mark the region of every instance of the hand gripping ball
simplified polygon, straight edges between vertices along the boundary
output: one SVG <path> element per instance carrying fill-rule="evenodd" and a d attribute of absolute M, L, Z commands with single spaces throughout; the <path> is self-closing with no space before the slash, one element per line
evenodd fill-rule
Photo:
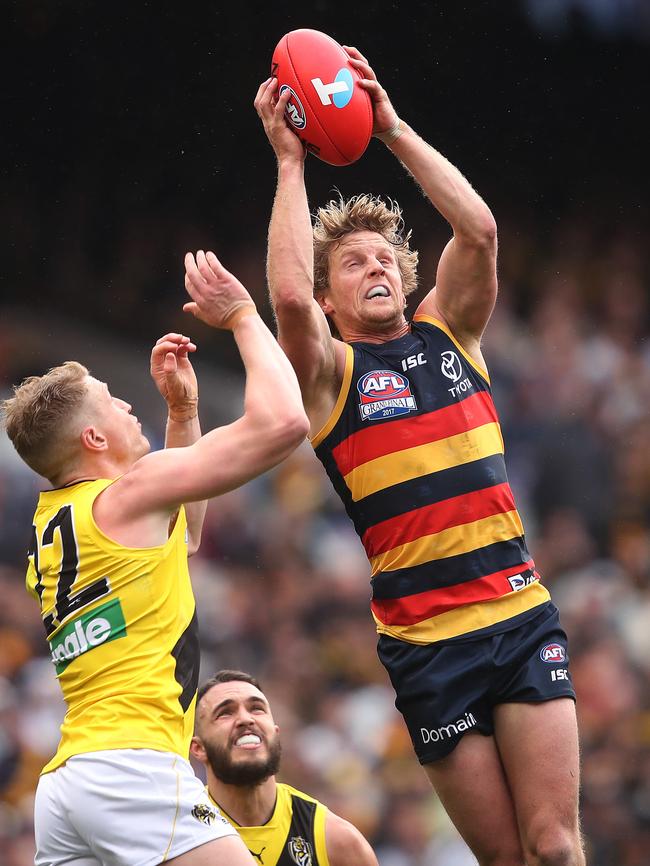
<path fill-rule="evenodd" d="M 351 65 L 347 54 L 337 42 L 322 32 L 310 29 L 298 29 L 285 34 L 276 46 L 272 59 L 272 73 L 278 80 L 278 96 L 288 89 L 291 94 L 286 111 L 287 122 L 309 151 L 331 165 L 348 165 L 359 159 L 367 147 L 372 133 L 373 119 L 372 105 L 368 93 L 357 84 L 361 76 Z"/>

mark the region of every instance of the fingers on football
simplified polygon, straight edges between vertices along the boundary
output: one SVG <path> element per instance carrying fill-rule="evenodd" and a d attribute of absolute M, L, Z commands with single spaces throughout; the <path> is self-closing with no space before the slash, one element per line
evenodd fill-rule
<path fill-rule="evenodd" d="M 351 64 L 364 78 L 375 81 L 377 80 L 376 76 L 374 72 L 367 62 L 351 58 L 350 61 Z"/>
<path fill-rule="evenodd" d="M 276 117 L 283 117 L 286 107 L 291 97 L 291 92 L 288 88 L 279 96 L 275 105 L 275 111 Z"/>
<path fill-rule="evenodd" d="M 353 60 L 362 62 L 369 66 L 369 62 L 365 56 L 355 47 L 351 46 L 343 46 L 344 50 L 348 53 L 349 57 Z"/>

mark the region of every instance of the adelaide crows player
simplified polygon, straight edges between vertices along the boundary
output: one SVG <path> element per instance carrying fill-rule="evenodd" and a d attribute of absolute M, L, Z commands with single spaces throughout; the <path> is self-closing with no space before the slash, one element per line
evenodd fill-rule
<path fill-rule="evenodd" d="M 42 773 L 35 798 L 36 866 L 99 866 L 152 866 L 172 860 L 180 866 L 241 866 L 255 862 L 231 826 L 210 803 L 187 758 L 193 728 L 199 661 L 196 613 L 186 558 L 198 545 L 207 499 L 235 488 L 281 461 L 303 440 L 308 428 L 294 371 L 257 312 L 248 292 L 211 254 L 186 255 L 186 287 L 191 299 L 184 308 L 213 327 L 231 329 L 246 369 L 245 412 L 236 422 L 201 435 L 197 413 L 198 389 L 188 354 L 196 347 L 181 334 L 167 334 L 152 351 L 152 374 L 169 407 L 165 450 L 153 453 L 129 404 L 115 396 L 82 365 L 72 361 L 23 382 L 3 405 L 8 433 L 24 462 L 51 482 L 53 489 L 42 492 L 35 513 L 27 583 L 40 605 L 53 662 L 67 705 L 59 749 Z M 268 402 L 268 378 L 274 380 L 274 405 Z"/>
<path fill-rule="evenodd" d="M 447 811 L 481 864 L 493 866 L 582 866 L 584 862 L 578 822 L 579 753 L 574 696 L 569 673 L 566 641 L 556 610 L 534 567 L 506 475 L 503 443 L 481 347 L 481 337 L 497 298 L 496 227 L 491 211 L 459 171 L 400 119 L 366 59 L 353 47 L 347 53 L 373 103 L 374 133 L 406 167 L 453 232 L 437 265 L 436 285 L 418 306 L 412 321 L 405 319 L 405 296 L 415 288 L 417 256 L 404 235 L 400 209 L 368 194 L 320 208 L 312 230 L 305 186 L 303 148 L 283 118 L 289 91 L 277 98 L 277 80 L 261 84 L 254 103 L 277 158 L 278 182 L 269 231 L 268 276 L 280 342 L 295 367 L 310 420 L 312 443 L 360 536 L 372 568 L 372 611 L 379 634 L 378 653 L 390 676 L 417 754 Z"/>
<path fill-rule="evenodd" d="M 222 670 L 200 686 L 198 693 L 195 733 L 191 746 L 192 755 L 206 767 L 208 793 L 211 800 L 236 828 L 256 861 L 265 866 L 377 866 L 377 860 L 369 844 L 356 827 L 328 810 L 321 802 L 275 779 L 280 763 L 281 747 L 278 727 L 274 721 L 268 701 L 255 678 L 241 671 Z"/>

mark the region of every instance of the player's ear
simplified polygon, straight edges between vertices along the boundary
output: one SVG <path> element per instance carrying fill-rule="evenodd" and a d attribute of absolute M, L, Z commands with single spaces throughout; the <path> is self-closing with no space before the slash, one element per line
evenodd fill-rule
<path fill-rule="evenodd" d="M 206 754 L 205 749 L 202 742 L 200 738 L 196 736 L 193 736 L 190 745 L 190 754 L 201 763 L 206 763 Z"/>
<path fill-rule="evenodd" d="M 319 292 L 315 296 L 316 300 L 325 314 L 325 315 L 329 315 L 334 312 L 334 308 L 330 302 L 325 294 Z"/>
<path fill-rule="evenodd" d="M 83 429 L 80 435 L 81 444 L 84 449 L 92 452 L 105 451 L 108 447 L 108 442 L 106 437 L 98 429 L 93 426 L 90 426 Z"/>

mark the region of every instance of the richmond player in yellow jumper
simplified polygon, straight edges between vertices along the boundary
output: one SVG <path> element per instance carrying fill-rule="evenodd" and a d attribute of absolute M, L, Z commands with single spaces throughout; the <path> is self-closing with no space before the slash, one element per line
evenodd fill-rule
<path fill-rule="evenodd" d="M 277 782 L 275 776 L 279 769 L 281 749 L 278 727 L 275 723 L 267 700 L 255 678 L 241 671 L 221 670 L 199 688 L 195 734 L 191 746 L 191 754 L 206 767 L 208 793 L 211 801 L 230 821 L 240 834 L 257 863 L 265 866 L 377 866 L 377 860 L 369 844 L 356 827 L 331 812 L 320 802 L 286 784 Z"/>
<path fill-rule="evenodd" d="M 80 364 L 70 361 L 40 377 L 28 378 L 3 405 L 8 433 L 24 462 L 51 482 L 54 489 L 42 493 L 35 514 L 27 582 L 40 604 L 52 659 L 67 705 L 59 750 L 43 771 L 35 799 L 36 866 L 99 866 L 152 866 L 172 860 L 180 866 L 244 866 L 255 862 L 232 828 L 211 804 L 187 759 L 193 726 L 198 672 L 198 635 L 186 556 L 197 548 L 207 500 L 248 481 L 284 459 L 304 438 L 307 428 L 297 383 L 289 363 L 258 315 L 247 290 L 210 254 L 186 255 L 186 288 L 192 299 L 183 308 L 213 327 L 232 330 L 247 373 L 244 413 L 236 422 L 201 435 L 197 414 L 198 388 L 188 354 L 197 348 L 184 335 L 167 334 L 152 351 L 151 373 L 169 408 L 165 450 L 153 453 L 129 404 L 115 397 Z M 273 382 L 274 401 L 268 401 L 268 380 Z"/>

